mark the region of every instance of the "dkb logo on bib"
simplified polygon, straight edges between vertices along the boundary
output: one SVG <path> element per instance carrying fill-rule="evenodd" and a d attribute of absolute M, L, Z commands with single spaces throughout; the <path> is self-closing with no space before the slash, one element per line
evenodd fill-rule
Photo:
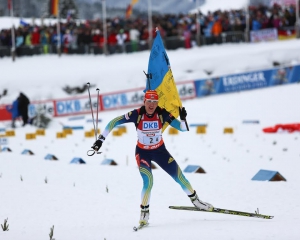
<path fill-rule="evenodd" d="M 157 130 L 159 127 L 158 121 L 144 121 L 143 124 L 143 130 Z"/>

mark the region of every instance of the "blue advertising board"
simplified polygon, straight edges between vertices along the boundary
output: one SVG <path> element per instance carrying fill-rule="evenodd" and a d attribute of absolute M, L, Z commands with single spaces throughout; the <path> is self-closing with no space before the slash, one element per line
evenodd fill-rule
<path fill-rule="evenodd" d="M 260 71 L 256 71 L 239 74 L 229 75 L 219 77 L 215 77 L 206 79 L 196 80 L 195 83 L 196 93 L 197 97 L 202 97 L 215 94 L 234 92 L 254 89 L 273 86 L 286 84 L 298 82 L 300 81 L 300 65 L 295 66 L 284 67 L 266 70 Z"/>

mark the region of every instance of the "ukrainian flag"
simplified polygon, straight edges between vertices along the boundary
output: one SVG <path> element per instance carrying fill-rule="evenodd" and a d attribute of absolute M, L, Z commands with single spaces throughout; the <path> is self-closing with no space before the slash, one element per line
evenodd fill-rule
<path fill-rule="evenodd" d="M 173 76 L 170 65 L 169 59 L 165 50 L 161 37 L 160 33 L 158 29 L 156 29 L 156 36 L 153 43 L 149 59 L 148 68 L 148 78 L 146 86 L 146 90 L 156 90 L 159 96 L 159 100 L 158 105 L 162 108 L 164 108 L 172 114 L 176 119 L 179 115 L 179 107 L 183 107 L 180 98 Z M 163 131 L 167 128 L 168 124 L 164 124 L 162 131 Z"/>

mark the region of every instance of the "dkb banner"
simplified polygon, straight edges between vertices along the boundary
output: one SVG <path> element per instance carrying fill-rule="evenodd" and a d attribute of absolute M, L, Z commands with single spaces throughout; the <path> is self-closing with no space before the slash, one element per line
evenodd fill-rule
<path fill-rule="evenodd" d="M 285 67 L 273 69 L 261 71 L 257 71 L 245 73 L 205 79 L 195 81 L 196 93 L 197 97 L 201 97 L 216 94 L 248 90 L 279 85 L 291 83 L 300 82 L 300 65 L 295 66 Z"/>

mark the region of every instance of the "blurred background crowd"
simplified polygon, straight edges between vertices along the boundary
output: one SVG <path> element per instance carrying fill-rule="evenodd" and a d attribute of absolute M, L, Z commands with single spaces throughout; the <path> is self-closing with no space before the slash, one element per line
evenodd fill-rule
<path fill-rule="evenodd" d="M 149 32 L 148 21 L 147 16 L 139 16 L 128 19 L 122 17 L 106 18 L 107 34 L 107 54 L 139 51 L 149 49 L 152 38 L 155 34 L 155 28 L 158 27 L 163 38 L 167 49 L 175 49 L 180 47 L 189 48 L 198 45 L 220 44 L 226 42 L 243 42 L 248 41 L 247 37 L 250 31 L 255 31 L 263 29 L 273 28 L 284 31 L 295 31 L 296 17 L 295 5 L 286 6 L 282 6 L 275 4 L 271 7 L 265 5 L 249 6 L 247 11 L 244 9 L 240 9 L 224 11 L 219 10 L 205 14 L 198 12 L 198 14 L 154 14 L 152 17 L 152 32 Z M 17 56 L 37 54 L 56 53 L 56 49 L 58 38 L 61 41 L 61 52 L 71 54 L 87 54 L 89 53 L 100 54 L 104 52 L 103 45 L 105 41 L 105 37 L 103 29 L 103 24 L 102 19 L 79 21 L 70 17 L 65 20 L 60 22 L 60 37 L 58 37 L 57 24 L 48 25 L 44 24 L 38 25 L 28 22 L 20 21 L 20 25 L 15 28 L 15 38 L 16 52 Z M 0 47 L 6 48 L 8 52 L 12 44 L 11 29 L 0 29 Z"/>

